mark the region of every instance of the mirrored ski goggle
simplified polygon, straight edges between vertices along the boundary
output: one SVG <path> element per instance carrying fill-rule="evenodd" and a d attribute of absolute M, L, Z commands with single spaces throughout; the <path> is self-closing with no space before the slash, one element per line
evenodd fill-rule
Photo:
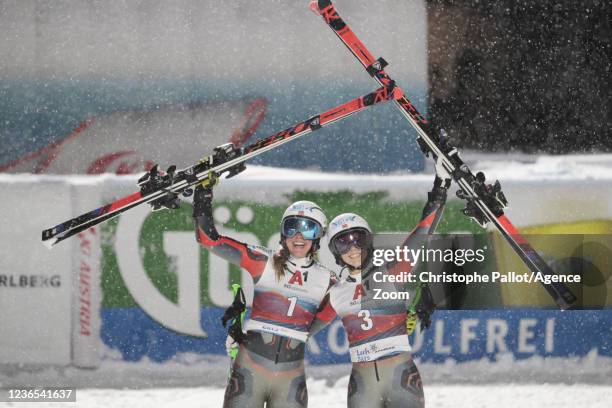
<path fill-rule="evenodd" d="M 371 234 L 367 231 L 363 229 L 354 229 L 342 233 L 333 238 L 332 245 L 337 254 L 342 255 L 348 252 L 352 246 L 354 246 L 360 249 L 364 249 L 368 248 L 371 244 Z"/>
<path fill-rule="evenodd" d="M 314 240 L 322 237 L 323 233 L 323 230 L 320 224 L 312 219 L 298 216 L 293 216 L 285 219 L 281 226 L 281 231 L 283 236 L 290 238 L 294 236 L 298 233 L 301 233 L 304 239 L 309 240 Z"/>

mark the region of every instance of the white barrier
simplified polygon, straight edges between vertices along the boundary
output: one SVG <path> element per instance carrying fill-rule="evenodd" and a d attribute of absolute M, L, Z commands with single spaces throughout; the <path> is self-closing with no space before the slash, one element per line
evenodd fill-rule
<path fill-rule="evenodd" d="M 36 180 L 31 182 L 0 182 L 2 193 L 0 210 L 0 363 L 21 364 L 51 364 L 66 365 L 71 363 L 71 267 L 73 249 L 70 245 L 58 247 L 56 251 L 50 252 L 40 245 L 41 229 L 49 219 L 66 219 L 74 214 L 71 199 L 71 186 L 65 182 Z"/>

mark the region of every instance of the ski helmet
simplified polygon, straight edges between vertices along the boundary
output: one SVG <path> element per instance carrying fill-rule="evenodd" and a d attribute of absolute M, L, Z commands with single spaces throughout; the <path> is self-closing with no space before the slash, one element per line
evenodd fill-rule
<path fill-rule="evenodd" d="M 331 221 L 329 231 L 329 242 L 328 244 L 330 251 L 336 259 L 336 263 L 342 266 L 349 266 L 340 257 L 349 250 L 351 246 L 355 245 L 366 251 L 365 264 L 371 255 L 372 249 L 372 232 L 366 220 L 362 217 L 353 213 L 345 213 L 337 216 Z M 343 237 L 349 238 L 346 242 L 341 242 Z M 356 234 L 354 236 L 350 234 L 353 230 Z"/>
<path fill-rule="evenodd" d="M 313 251 L 318 250 L 319 246 L 320 238 L 325 235 L 327 227 L 327 218 L 322 209 L 316 204 L 310 201 L 298 201 L 290 205 L 284 212 L 281 222 L 281 242 L 284 245 L 285 238 L 294 236 L 299 231 L 305 239 L 313 241 Z"/>

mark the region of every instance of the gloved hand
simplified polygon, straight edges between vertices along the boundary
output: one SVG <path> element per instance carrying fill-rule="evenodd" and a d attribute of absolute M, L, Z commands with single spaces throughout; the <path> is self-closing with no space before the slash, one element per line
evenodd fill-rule
<path fill-rule="evenodd" d="M 422 331 L 430 327 L 431 323 L 431 316 L 434 312 L 436 307 L 433 297 L 428 285 L 424 283 L 420 283 L 420 298 L 418 302 L 415 307 L 415 312 L 421 322 L 421 326 L 420 327 Z"/>
<path fill-rule="evenodd" d="M 233 284 L 232 288 L 234 292 L 234 299 L 232 303 L 225 311 L 221 319 L 224 328 L 229 321 L 231 324 L 228 330 L 228 337 L 226 341 L 226 348 L 229 355 L 232 348 L 232 344 L 236 343 L 235 349 L 237 346 L 245 341 L 245 335 L 242 329 L 242 322 L 246 309 L 246 299 L 244 293 L 239 284 Z"/>
<path fill-rule="evenodd" d="M 433 187 L 431 191 L 428 196 L 429 201 L 435 203 L 444 204 L 446 200 L 447 194 L 447 190 L 451 183 L 451 175 L 443 166 L 439 156 L 436 161 L 435 170 L 436 168 L 436 174 Z"/>
<path fill-rule="evenodd" d="M 418 317 L 416 313 L 409 312 L 407 313 L 406 322 L 407 334 L 410 335 L 413 333 L 418 321 Z"/>
<path fill-rule="evenodd" d="M 140 186 L 141 194 L 145 195 L 155 191 L 166 188 L 172 184 L 176 167 L 173 165 L 168 168 L 166 172 L 161 171 L 158 169 L 158 165 L 154 165 L 149 171 L 138 180 L 138 185 Z M 180 208 L 179 193 L 169 192 L 167 194 L 149 203 L 151 206 L 153 211 L 164 209 L 176 209 Z"/>
<path fill-rule="evenodd" d="M 235 359 L 238 352 L 239 347 L 239 343 L 233 339 L 229 334 L 226 339 L 225 346 L 227 354 L 234 360 Z"/>
<path fill-rule="evenodd" d="M 207 177 L 200 182 L 195 189 L 193 201 L 193 215 L 196 217 L 205 214 L 212 214 L 212 210 L 213 188 L 218 184 L 220 180 L 217 174 L 213 172 L 210 172 Z"/>
<path fill-rule="evenodd" d="M 204 189 L 208 189 L 212 190 L 214 187 L 220 183 L 220 179 L 218 174 L 212 171 L 211 171 L 206 178 L 202 179 L 198 186 Z"/>

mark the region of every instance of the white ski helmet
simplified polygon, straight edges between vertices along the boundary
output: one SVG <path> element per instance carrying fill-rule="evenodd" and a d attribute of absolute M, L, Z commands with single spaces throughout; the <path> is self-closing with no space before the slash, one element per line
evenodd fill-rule
<path fill-rule="evenodd" d="M 281 227 L 285 220 L 290 217 L 303 217 L 311 219 L 317 222 L 321 227 L 321 236 L 325 235 L 327 227 L 327 217 L 321 208 L 314 202 L 304 200 L 295 202 L 286 209 L 281 220 Z"/>
<path fill-rule="evenodd" d="M 345 213 L 337 216 L 331 221 L 329 229 L 329 242 L 331 242 L 335 236 L 345 231 L 352 229 L 357 229 L 359 228 L 364 229 L 371 234 L 372 232 L 370 227 L 366 220 L 362 217 L 356 214 L 352 213 Z"/>
<path fill-rule="evenodd" d="M 360 239 L 358 235 L 347 237 L 350 241 L 342 243 L 348 251 L 352 245 L 357 245 L 365 251 L 364 257 L 361 264 L 366 264 L 371 257 L 372 249 L 372 232 L 366 220 L 362 217 L 353 213 L 345 213 L 337 216 L 331 221 L 329 229 L 329 237 L 328 246 L 331 253 L 333 254 L 337 264 L 341 266 L 347 266 L 351 269 L 355 268 L 346 264 L 342 259 L 342 254 L 345 253 L 343 249 L 337 249 L 342 244 L 336 239 L 342 234 L 346 232 L 359 230 L 367 232 Z M 358 242 L 362 238 L 361 244 Z M 357 239 L 357 241 L 352 241 L 353 239 Z"/>

